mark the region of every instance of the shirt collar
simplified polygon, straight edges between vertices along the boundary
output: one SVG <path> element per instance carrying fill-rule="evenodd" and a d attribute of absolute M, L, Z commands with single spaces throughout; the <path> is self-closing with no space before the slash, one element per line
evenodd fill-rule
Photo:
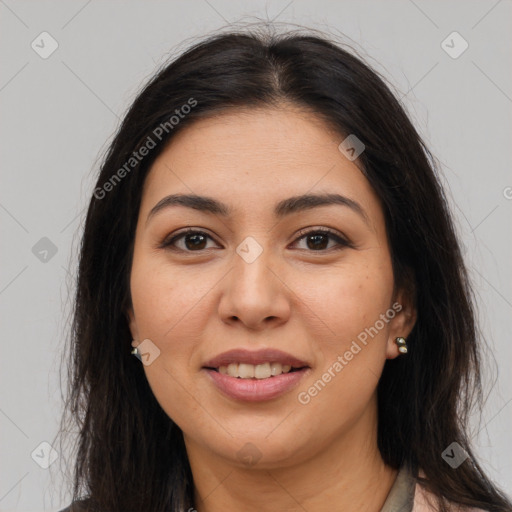
<path fill-rule="evenodd" d="M 404 465 L 400 468 L 395 481 L 380 512 L 412 512 L 415 492 L 416 480 L 409 467 Z"/>

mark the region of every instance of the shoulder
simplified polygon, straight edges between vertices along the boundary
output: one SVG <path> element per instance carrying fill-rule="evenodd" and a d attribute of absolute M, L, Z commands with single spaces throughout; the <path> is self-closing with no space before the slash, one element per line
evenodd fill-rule
<path fill-rule="evenodd" d="M 436 501 L 434 496 L 422 486 L 417 481 L 415 485 L 414 498 L 412 512 L 439 512 L 439 510 L 436 506 Z M 450 512 L 489 512 L 479 508 L 464 507 L 454 504 L 449 507 Z M 422 473 L 420 470 L 420 476 Z"/>

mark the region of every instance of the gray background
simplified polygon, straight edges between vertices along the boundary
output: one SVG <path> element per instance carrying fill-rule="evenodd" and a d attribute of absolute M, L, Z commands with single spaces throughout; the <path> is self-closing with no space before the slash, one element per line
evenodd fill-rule
<path fill-rule="evenodd" d="M 371 64 L 394 84 L 419 130 L 439 160 L 477 293 L 482 331 L 489 346 L 485 377 L 488 395 L 481 422 L 474 421 L 471 430 L 478 455 L 491 477 L 512 493 L 512 446 L 511 311 L 512 307 L 511 242 L 512 177 L 510 173 L 511 153 L 512 40 L 510 36 L 511 0 L 429 2 L 425 0 L 373 2 L 301 0 L 253 1 L 200 0 L 172 2 L 26 1 L 0 0 L 1 67 L 0 76 L 0 155 L 2 179 L 0 206 L 2 261 L 0 269 L 0 301 L 2 316 L 2 336 L 0 421 L 1 437 L 0 511 L 56 510 L 70 502 L 61 474 L 70 455 L 62 452 L 49 469 L 43 469 L 30 457 L 44 462 L 49 452 L 39 443 L 55 439 L 61 410 L 59 369 L 69 317 L 70 293 L 69 280 L 75 271 L 78 235 L 99 158 L 140 85 L 166 57 L 180 51 L 196 38 L 233 22 L 267 20 L 304 25 L 349 37 Z M 30 45 L 44 30 L 50 33 L 60 46 L 45 60 Z M 455 30 L 470 44 L 458 58 L 451 58 L 441 44 Z M 447 39 L 452 52 L 461 49 L 461 41 Z M 46 236 L 58 251 L 53 256 L 48 241 L 38 242 Z"/>

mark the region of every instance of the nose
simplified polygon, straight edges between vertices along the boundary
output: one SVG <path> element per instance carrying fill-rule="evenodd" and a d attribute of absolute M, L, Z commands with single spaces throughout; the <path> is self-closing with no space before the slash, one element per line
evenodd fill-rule
<path fill-rule="evenodd" d="M 271 259 L 269 250 L 265 250 L 251 263 L 235 252 L 233 262 L 234 267 L 222 281 L 223 285 L 222 294 L 219 304 L 218 311 L 223 322 L 234 325 L 238 323 L 251 330 L 262 330 L 271 326 L 275 327 L 286 323 L 290 316 L 291 307 L 290 294 L 292 293 L 286 284 L 278 269 L 279 265 Z"/>

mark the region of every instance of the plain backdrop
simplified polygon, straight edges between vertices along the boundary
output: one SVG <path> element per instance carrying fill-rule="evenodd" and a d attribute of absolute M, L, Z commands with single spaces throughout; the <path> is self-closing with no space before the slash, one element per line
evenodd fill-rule
<path fill-rule="evenodd" d="M 212 31 L 261 19 L 316 28 L 343 38 L 393 84 L 422 136 L 442 165 L 443 176 L 477 294 L 482 331 L 488 344 L 485 380 L 488 398 L 480 421 L 470 427 L 478 456 L 486 470 L 508 493 L 512 493 L 512 438 L 511 318 L 512 314 L 511 243 L 512 178 L 511 173 L 512 42 L 510 27 L 512 4 L 509 0 L 449 1 L 333 1 L 323 0 L 229 1 L 225 0 L 153 1 L 29 1 L 0 0 L 0 155 L 1 169 L 0 210 L 2 253 L 0 270 L 1 340 L 0 459 L 0 511 L 57 510 L 70 502 L 61 468 L 72 465 L 71 455 L 55 449 L 56 461 L 46 470 L 43 466 L 53 460 L 49 445 L 56 436 L 62 405 L 59 371 L 69 319 L 69 304 L 76 264 L 76 246 L 100 157 L 136 92 L 163 61 Z"/>

